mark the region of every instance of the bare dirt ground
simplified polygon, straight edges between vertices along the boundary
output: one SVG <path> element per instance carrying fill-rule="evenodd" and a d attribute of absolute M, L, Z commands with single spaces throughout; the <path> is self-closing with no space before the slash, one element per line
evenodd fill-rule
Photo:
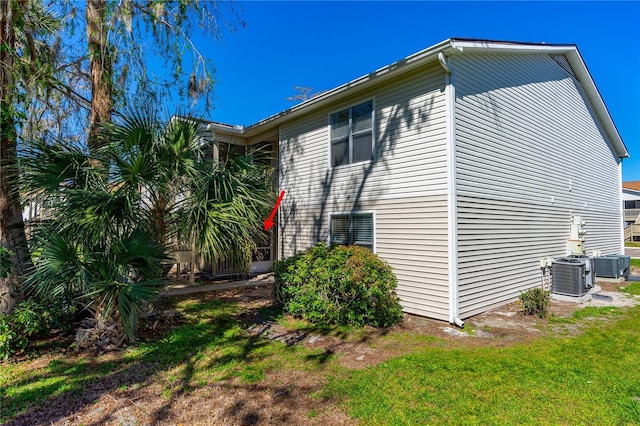
<path fill-rule="evenodd" d="M 151 367 L 141 365 L 137 373 L 142 386 L 130 387 L 119 385 L 118 379 L 131 384 L 131 378 L 119 378 L 117 374 L 112 375 L 108 384 L 98 380 L 87 388 L 83 394 L 72 400 L 67 397 L 47 402 L 47 406 L 31 409 L 7 424 L 14 425 L 225 425 L 349 425 L 358 423 L 346 415 L 337 401 L 322 399 L 318 394 L 326 380 L 324 371 L 300 371 L 293 373 L 269 373 L 266 379 L 254 384 L 247 384 L 234 380 L 203 384 L 193 387 L 187 384 L 180 392 L 176 392 L 168 399 L 162 396 L 164 385 L 153 372 Z M 406 314 L 401 323 L 387 330 L 370 329 L 356 338 L 292 331 L 262 318 L 258 310 L 274 304 L 271 286 L 255 287 L 221 291 L 206 296 L 226 299 L 239 303 L 244 309 L 243 319 L 249 333 L 295 345 L 324 350 L 323 354 L 338 361 L 343 368 L 356 369 L 377 364 L 392 357 L 413 352 L 428 345 L 454 347 L 485 346 L 500 347 L 526 342 L 544 335 L 562 332 L 564 336 L 580 333 L 580 327 L 573 324 L 554 324 L 548 317 L 566 317 L 579 308 L 590 305 L 627 306 L 640 303 L 638 298 L 619 293 L 619 284 L 598 283 L 602 288 L 601 294 L 612 297 L 612 301 L 594 300 L 582 304 L 552 300 L 547 319 L 522 315 L 516 301 L 467 320 L 465 329 L 461 330 L 445 323 Z M 34 366 L 48 362 L 45 356 L 33 361 Z M 106 355 L 118 359 L 120 353 Z"/>

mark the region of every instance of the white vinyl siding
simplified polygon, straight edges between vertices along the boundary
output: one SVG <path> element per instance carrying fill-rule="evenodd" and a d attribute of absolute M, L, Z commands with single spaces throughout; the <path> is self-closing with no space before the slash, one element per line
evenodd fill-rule
<path fill-rule="evenodd" d="M 280 130 L 280 189 L 288 192 L 280 208 L 279 224 L 280 240 L 279 257 L 287 257 L 329 237 L 329 212 L 375 211 L 375 252 L 392 266 L 398 278 L 398 293 L 405 311 L 443 320 L 448 319 L 447 206 L 447 171 L 444 88 L 444 73 L 441 67 L 434 65 L 377 89 L 358 94 L 282 126 Z M 375 150 L 372 161 L 333 167 L 326 163 L 330 155 L 327 116 L 374 98 L 375 110 L 373 134 Z"/>
<path fill-rule="evenodd" d="M 368 92 L 363 98 L 343 101 L 334 107 L 304 117 L 282 125 L 280 132 L 280 179 L 281 189 L 287 190 L 287 197 L 299 204 L 311 205 L 328 200 L 370 200 L 444 194 L 446 190 L 447 164 L 446 149 L 444 90 L 444 73 L 441 67 L 435 65 L 428 72 L 418 73 L 372 93 Z M 331 169 L 326 163 L 329 158 L 327 120 L 328 112 L 343 109 L 375 96 L 375 161 L 347 165 Z"/>
<path fill-rule="evenodd" d="M 545 54 L 462 55 L 451 57 L 456 87 L 456 137 L 459 285 L 460 315 L 466 317 L 482 312 L 493 306 L 515 299 L 523 291 L 540 283 L 539 257 L 565 255 L 572 214 L 581 215 L 586 222 L 586 251 L 601 250 L 605 253 L 617 253 L 621 245 L 621 219 L 618 161 L 580 85 L 566 63 Z"/>

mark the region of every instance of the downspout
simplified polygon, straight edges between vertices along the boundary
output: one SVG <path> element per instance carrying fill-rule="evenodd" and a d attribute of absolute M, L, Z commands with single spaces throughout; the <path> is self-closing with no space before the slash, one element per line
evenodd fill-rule
<path fill-rule="evenodd" d="M 456 141 L 455 124 L 455 88 L 452 69 L 441 51 L 438 55 L 438 59 L 445 72 L 446 125 L 447 153 L 447 189 L 448 237 L 448 266 L 449 288 L 449 322 L 463 329 L 465 323 L 459 317 L 458 251 L 457 201 L 456 168 L 456 149 L 455 145 Z"/>
<path fill-rule="evenodd" d="M 621 213 L 620 230 L 621 231 L 620 252 L 621 254 L 625 254 L 625 219 L 624 204 L 622 200 L 622 188 L 623 190 L 622 181 L 622 158 L 619 158 L 618 169 L 618 177 L 619 199 L 618 205 L 621 209 Z"/>
<path fill-rule="evenodd" d="M 274 260 L 277 259 L 285 259 L 284 250 L 283 229 L 282 227 L 284 222 L 283 217 L 283 208 L 277 210 L 276 237 L 276 243 Z M 281 175 L 282 163 L 282 126 L 278 124 L 278 147 L 277 170 L 278 175 L 277 180 L 277 186 L 276 191 L 279 193 L 282 189 Z M 285 200 L 285 205 L 288 203 Z"/>

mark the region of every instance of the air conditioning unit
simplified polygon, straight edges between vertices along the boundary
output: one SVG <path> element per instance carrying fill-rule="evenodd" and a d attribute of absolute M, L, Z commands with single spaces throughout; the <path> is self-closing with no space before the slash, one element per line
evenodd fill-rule
<path fill-rule="evenodd" d="M 631 257 L 626 255 L 618 255 L 621 260 L 622 258 L 623 264 L 624 265 L 622 265 L 624 269 L 623 276 L 625 279 L 628 279 L 631 270 L 631 266 L 630 261 Z"/>
<path fill-rule="evenodd" d="M 560 258 L 552 260 L 552 293 L 574 296 L 583 296 L 586 292 L 586 264 L 584 259 L 578 258 Z"/>
<path fill-rule="evenodd" d="M 595 273 L 596 273 L 594 257 L 583 255 L 569 255 L 568 258 L 582 259 L 585 263 L 585 280 L 587 289 L 593 288 L 595 285 Z"/>
<path fill-rule="evenodd" d="M 630 266 L 630 256 L 620 255 L 608 255 L 595 258 L 596 275 L 600 277 L 611 278 L 617 278 L 621 277 L 628 278 Z"/>

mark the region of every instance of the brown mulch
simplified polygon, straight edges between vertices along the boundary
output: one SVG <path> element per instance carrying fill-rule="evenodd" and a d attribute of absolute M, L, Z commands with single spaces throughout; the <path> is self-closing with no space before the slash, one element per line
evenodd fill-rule
<path fill-rule="evenodd" d="M 166 394 L 167 383 L 160 376 L 156 365 L 149 363 L 98 379 L 85 388 L 81 395 L 73 396 L 64 391 L 59 397 L 48 400 L 44 406 L 33 407 L 9 421 L 7 425 L 300 425 L 351 425 L 357 423 L 344 412 L 338 401 L 322 398 L 320 393 L 327 379 L 323 370 L 284 372 L 269 372 L 266 379 L 253 384 L 247 384 L 235 379 L 197 383 L 174 384 L 178 389 Z M 580 333 L 580 328 L 570 324 L 553 325 L 549 320 L 523 315 L 515 302 L 468 319 L 466 329 L 462 331 L 446 323 L 406 314 L 403 321 L 387 330 L 369 329 L 352 337 L 313 330 L 289 330 L 273 322 L 264 309 L 274 305 L 271 285 L 203 294 L 198 297 L 221 299 L 236 302 L 244 309 L 241 316 L 248 332 L 260 337 L 282 341 L 286 344 L 318 349 L 319 358 L 334 359 L 344 368 L 357 369 L 382 362 L 392 357 L 417 351 L 428 345 L 454 347 L 506 346 L 529 341 L 563 328 L 564 336 Z M 581 305 L 571 303 L 551 301 L 550 314 L 560 317 L 568 316 Z M 155 327 L 142 328 L 146 338 L 158 338 L 171 327 L 161 321 Z M 120 351 L 99 356 L 100 362 L 122 360 Z M 33 368 L 45 366 L 53 356 L 45 355 L 31 361 Z M 601 284 L 604 291 L 616 292 L 619 284 Z M 86 355 L 69 352 L 64 355 L 70 361 Z"/>

